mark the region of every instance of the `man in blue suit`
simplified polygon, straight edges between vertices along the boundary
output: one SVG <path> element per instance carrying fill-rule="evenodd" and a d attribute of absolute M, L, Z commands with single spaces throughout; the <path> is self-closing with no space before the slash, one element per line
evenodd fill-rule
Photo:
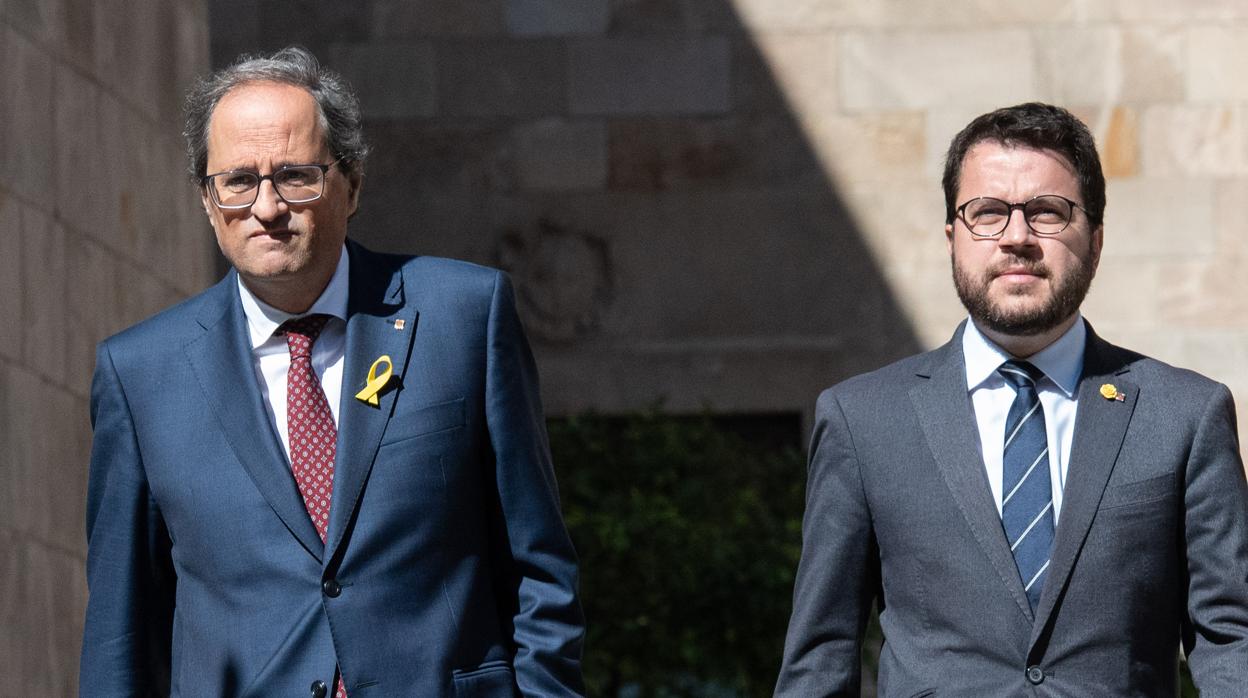
<path fill-rule="evenodd" d="M 517 318 L 509 280 L 498 271 L 448 260 L 375 254 L 347 239 L 347 221 L 357 208 L 365 154 L 358 105 L 343 83 L 302 49 L 286 49 L 268 57 L 246 59 L 200 82 L 188 100 L 187 138 L 206 213 L 232 270 L 217 286 L 100 344 L 91 402 L 94 431 L 87 510 L 89 602 L 85 625 L 80 682 L 83 696 L 448 696 L 579 695 L 583 621 L 576 595 L 576 560 L 559 512 L 532 356 Z"/>

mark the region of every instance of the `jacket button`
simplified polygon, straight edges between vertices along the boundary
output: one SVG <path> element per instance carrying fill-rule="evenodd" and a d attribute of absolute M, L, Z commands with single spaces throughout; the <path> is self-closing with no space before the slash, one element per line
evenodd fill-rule
<path fill-rule="evenodd" d="M 323 582 L 322 587 L 323 593 L 330 598 L 335 598 L 339 596 L 342 590 L 340 583 L 335 579 L 331 578 Z"/>
<path fill-rule="evenodd" d="M 320 680 L 316 680 L 311 684 L 310 691 L 312 698 L 326 698 L 328 690 L 326 683 Z"/>
<path fill-rule="evenodd" d="M 1035 685 L 1042 683 L 1045 677 L 1043 670 L 1038 666 L 1031 666 L 1026 669 L 1026 677 L 1029 682 Z"/>

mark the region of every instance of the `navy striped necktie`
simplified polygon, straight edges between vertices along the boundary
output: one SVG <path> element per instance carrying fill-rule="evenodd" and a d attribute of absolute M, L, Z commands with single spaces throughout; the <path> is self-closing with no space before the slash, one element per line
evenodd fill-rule
<path fill-rule="evenodd" d="M 1055 528 L 1046 422 L 1035 384 L 1044 374 L 1030 363 L 1012 360 L 1004 363 L 997 371 L 1015 389 L 1016 395 L 1007 417 L 1003 453 L 1002 521 L 1020 576 L 1033 612 L 1038 605 L 1049 563 Z"/>

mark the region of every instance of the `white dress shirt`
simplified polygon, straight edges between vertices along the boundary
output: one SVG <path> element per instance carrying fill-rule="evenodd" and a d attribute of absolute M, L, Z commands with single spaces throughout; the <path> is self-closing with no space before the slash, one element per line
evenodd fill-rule
<path fill-rule="evenodd" d="M 1046 374 L 1037 383 L 1037 390 L 1044 414 L 1048 441 L 1050 473 L 1055 523 L 1060 515 L 1076 416 L 1078 383 L 1082 373 L 1086 331 L 1082 316 L 1077 316 L 1074 325 L 1057 340 L 1039 352 L 1025 359 Z M 1001 364 L 1014 357 L 984 336 L 972 321 L 968 321 L 963 336 L 963 351 L 966 363 L 967 383 L 975 413 L 985 467 L 998 512 L 1002 512 L 1003 452 L 1007 416 L 1016 392 L 997 372 Z"/>
<path fill-rule="evenodd" d="M 238 285 L 243 309 L 247 320 L 255 373 L 271 419 L 289 460 L 289 445 L 287 415 L 287 376 L 290 363 L 289 351 L 285 336 L 273 336 L 281 323 L 296 316 L 269 306 L 255 296 L 246 286 L 240 276 Z M 349 281 L 349 258 L 344 245 L 335 272 L 326 288 L 307 312 L 300 315 L 323 314 L 331 316 L 312 348 L 311 363 L 326 395 L 336 427 L 338 423 L 345 347 L 345 337 Z"/>

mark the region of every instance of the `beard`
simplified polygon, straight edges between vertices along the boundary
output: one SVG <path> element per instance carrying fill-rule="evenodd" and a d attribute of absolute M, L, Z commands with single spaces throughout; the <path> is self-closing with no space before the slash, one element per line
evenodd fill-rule
<path fill-rule="evenodd" d="M 953 279 L 958 296 L 973 320 L 989 330 L 1011 336 L 1035 336 L 1053 329 L 1076 313 L 1088 293 L 1095 271 L 1089 255 L 1081 257 L 1079 264 L 1071 268 L 1068 274 L 1055 279 L 1047 266 L 1038 260 L 1015 257 L 1008 258 L 976 275 L 960 266 L 955 255 L 952 261 Z M 1051 291 L 1049 297 L 1029 306 L 1012 308 L 995 301 L 990 295 L 991 282 L 1006 269 L 1012 267 L 1024 267 L 1030 273 L 1049 280 Z M 1006 289 L 1006 296 L 1023 295 L 1022 289 Z"/>

